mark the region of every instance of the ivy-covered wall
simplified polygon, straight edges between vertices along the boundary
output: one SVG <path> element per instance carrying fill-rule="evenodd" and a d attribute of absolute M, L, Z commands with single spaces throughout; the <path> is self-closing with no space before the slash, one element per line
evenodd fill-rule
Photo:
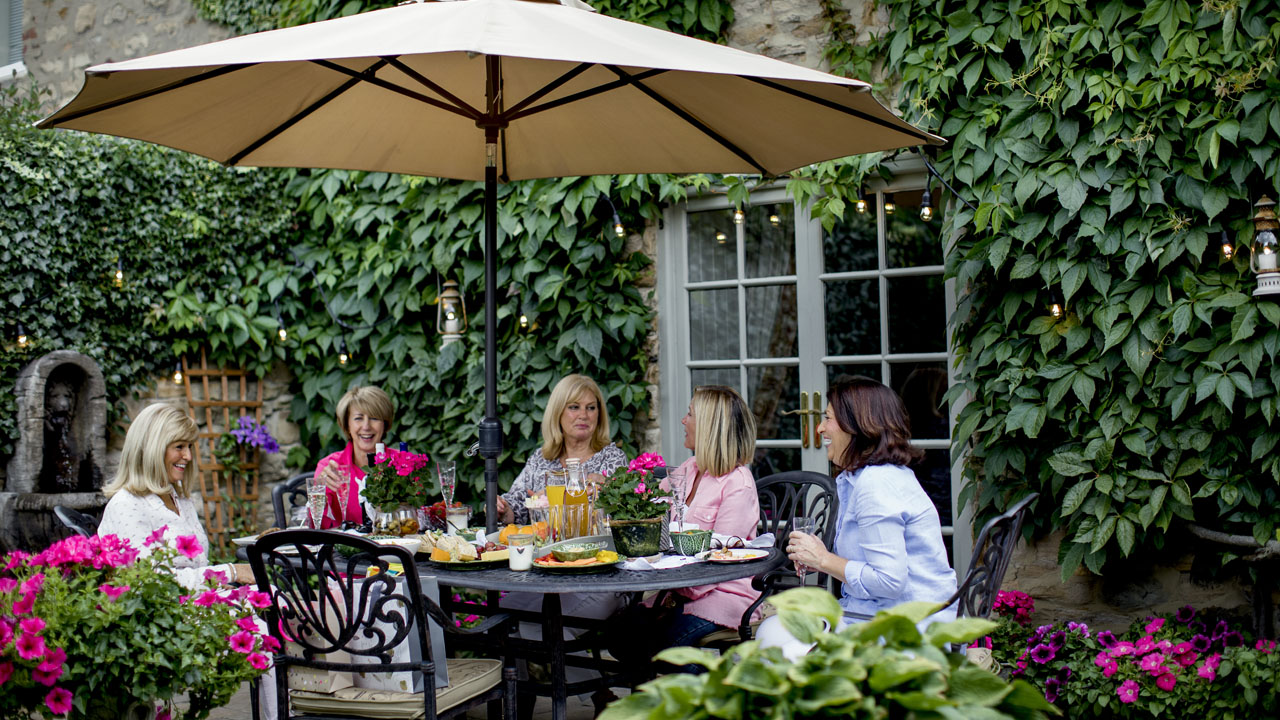
<path fill-rule="evenodd" d="M 1124 557 L 1156 557 L 1187 521 L 1266 539 L 1276 537 L 1280 469 L 1276 355 L 1280 347 L 1280 307 L 1270 298 L 1254 298 L 1248 263 L 1251 203 L 1280 187 L 1280 80 L 1276 72 L 1280 6 L 1257 0 L 1106 0 L 887 0 L 893 29 L 865 47 L 833 44 L 829 55 L 838 70 L 869 74 L 876 63 L 896 88 L 904 115 L 951 140 L 935 157 L 943 176 L 977 207 L 948 213 L 948 230 L 959 235 L 946 263 L 961 296 L 953 326 L 960 384 L 952 398 L 970 397 L 958 420 L 954 443 L 968 453 L 966 495 L 989 512 L 1032 490 L 1043 494 L 1030 521 L 1036 530 L 1067 529 L 1060 551 L 1064 578 L 1082 564 L 1096 572 Z M 1059 318 L 1049 313 L 1049 293 L 1059 293 L 1067 311 Z M 1219 242 L 1224 230 L 1235 257 L 1224 259 Z"/>

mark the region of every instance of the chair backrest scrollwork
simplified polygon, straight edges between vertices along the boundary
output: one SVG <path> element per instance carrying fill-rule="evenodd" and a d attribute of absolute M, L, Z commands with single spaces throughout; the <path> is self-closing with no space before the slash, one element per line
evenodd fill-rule
<path fill-rule="evenodd" d="M 275 524 L 276 528 L 287 528 L 292 524 L 291 519 L 296 509 L 306 507 L 307 493 L 306 481 L 314 475 L 310 472 L 304 472 L 292 476 L 276 485 L 272 490 L 272 501 Z"/>
<path fill-rule="evenodd" d="M 801 517 L 815 518 L 817 524 L 817 534 L 828 548 L 832 546 L 838 518 L 838 501 L 834 479 L 822 474 L 808 471 L 788 471 L 771 475 L 757 480 L 757 495 L 760 505 L 760 524 L 758 530 L 760 534 L 772 532 L 775 536 L 775 547 L 784 551 L 794 518 Z"/>
<path fill-rule="evenodd" d="M 957 602 L 957 616 L 987 618 L 990 614 L 1020 534 L 1022 525 L 1029 507 L 1038 497 L 1038 493 L 1033 493 L 1020 500 L 999 516 L 993 518 L 983 527 L 976 540 L 969 570 L 955 593 L 947 602 L 947 606 Z"/>

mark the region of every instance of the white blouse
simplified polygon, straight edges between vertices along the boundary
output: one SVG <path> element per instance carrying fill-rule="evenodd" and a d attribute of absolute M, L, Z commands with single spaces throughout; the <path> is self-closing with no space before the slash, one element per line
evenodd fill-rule
<path fill-rule="evenodd" d="M 208 556 L 209 541 L 191 498 L 174 497 L 178 513 L 170 511 L 159 496 L 152 494 L 141 496 L 123 490 L 116 493 L 107 504 L 98 531 L 99 536 L 111 534 L 129 540 L 132 547 L 140 549 L 140 556 L 149 555 L 154 546 L 144 546 L 145 540 L 161 527 L 167 527 L 162 540 L 172 544 L 178 536 L 194 535 L 201 546 L 201 552 L 191 559 L 179 553 L 173 562 L 175 579 L 185 587 L 196 589 L 204 585 L 204 572 L 209 569 L 225 572 L 229 581 L 235 577 L 234 567 L 229 564 L 210 566 Z"/>

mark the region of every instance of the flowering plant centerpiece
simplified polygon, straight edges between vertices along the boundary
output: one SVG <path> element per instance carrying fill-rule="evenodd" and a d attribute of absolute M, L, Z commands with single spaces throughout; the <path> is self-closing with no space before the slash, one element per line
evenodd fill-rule
<path fill-rule="evenodd" d="M 415 508 L 423 506 L 434 493 L 432 488 L 433 476 L 429 468 L 429 456 L 399 451 L 376 455 L 374 464 L 365 469 L 366 475 L 365 488 L 363 494 L 366 501 L 383 512 L 392 512 L 402 507 L 409 506 Z"/>
<path fill-rule="evenodd" d="M 87 538 L 76 536 L 58 542 L 38 554 L 10 551 L 0 571 L 0 717 L 46 716 L 80 718 L 172 717 L 174 697 L 186 693 L 190 703 L 183 717 L 206 718 L 211 710 L 227 703 L 244 681 L 261 675 L 270 665 L 270 654 L 279 648 L 253 615 L 253 607 L 264 607 L 270 599 L 250 587 L 230 588 L 218 572 L 208 571 L 204 586 L 194 592 L 175 581 L 171 562 L 180 553 L 192 557 L 202 550 L 195 536 L 178 536 L 172 546 L 163 540 L 164 527 L 146 541 L 153 551 L 144 557 L 126 541 L 113 535 Z"/>
<path fill-rule="evenodd" d="M 595 505 L 609 515 L 612 521 L 643 520 L 661 518 L 668 512 L 672 493 L 662 489 L 653 474 L 654 468 L 665 468 L 665 462 L 661 455 L 645 453 L 632 460 L 626 468 L 620 468 L 613 473 L 598 495 Z"/>

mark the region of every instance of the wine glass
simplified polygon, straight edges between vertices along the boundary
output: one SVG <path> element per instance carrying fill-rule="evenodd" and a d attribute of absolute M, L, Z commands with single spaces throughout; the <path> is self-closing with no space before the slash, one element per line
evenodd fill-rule
<path fill-rule="evenodd" d="M 323 480 L 317 475 L 309 479 L 307 483 L 307 503 L 308 513 L 311 519 L 313 528 L 317 529 L 321 528 L 327 502 L 327 488 Z"/>
<path fill-rule="evenodd" d="M 687 490 L 686 485 L 687 478 L 686 471 L 677 468 L 669 470 L 667 474 L 668 484 L 673 493 L 672 508 L 676 525 L 680 531 L 684 531 L 684 516 L 686 505 Z"/>
<path fill-rule="evenodd" d="M 338 520 L 340 528 L 347 519 L 347 512 L 349 501 L 352 477 L 349 469 L 345 467 L 338 467 L 335 463 L 334 466 L 343 482 L 340 490 L 337 491 L 338 502 L 341 514 Z"/>
<path fill-rule="evenodd" d="M 817 527 L 817 519 L 810 517 L 798 517 L 793 519 L 791 526 L 791 532 L 800 532 L 811 535 L 815 535 Z M 802 584 L 809 569 L 807 566 L 801 563 L 795 563 L 796 573 Z"/>
<path fill-rule="evenodd" d="M 448 509 L 452 506 L 456 488 L 456 461 L 436 461 L 436 468 L 444 501 L 447 515 Z"/>

